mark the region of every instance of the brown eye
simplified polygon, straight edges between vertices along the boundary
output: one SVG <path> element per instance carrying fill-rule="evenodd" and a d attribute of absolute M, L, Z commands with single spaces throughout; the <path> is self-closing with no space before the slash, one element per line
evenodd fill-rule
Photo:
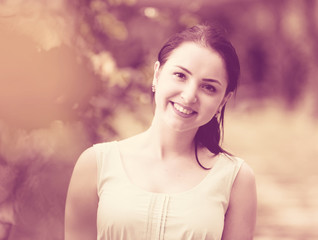
<path fill-rule="evenodd" d="M 209 84 L 204 84 L 206 85 L 202 85 L 202 89 L 208 93 L 214 93 L 216 90 L 217 89 L 213 86 Z"/>
<path fill-rule="evenodd" d="M 174 75 L 179 79 L 183 79 L 181 80 L 185 79 L 186 79 L 186 78 L 185 74 L 178 72 L 174 73 Z"/>

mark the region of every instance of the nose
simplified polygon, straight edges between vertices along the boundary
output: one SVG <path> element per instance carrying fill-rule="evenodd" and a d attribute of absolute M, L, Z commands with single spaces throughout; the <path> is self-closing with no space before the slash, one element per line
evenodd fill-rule
<path fill-rule="evenodd" d="M 193 104 L 193 103 L 197 102 L 197 88 L 196 84 L 189 82 L 184 86 L 184 87 L 181 93 L 181 97 L 184 102 L 185 103 L 189 104 Z"/>

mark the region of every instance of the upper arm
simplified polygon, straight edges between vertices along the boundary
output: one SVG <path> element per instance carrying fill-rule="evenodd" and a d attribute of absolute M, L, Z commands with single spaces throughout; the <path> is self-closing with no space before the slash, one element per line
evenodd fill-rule
<path fill-rule="evenodd" d="M 228 210 L 225 216 L 224 230 L 223 233 L 222 240 L 252 240 L 253 238 L 254 231 L 256 220 L 257 205 L 256 188 L 254 173 L 248 165 L 244 163 L 239 171 L 232 187 Z"/>
<path fill-rule="evenodd" d="M 66 201 L 65 214 L 65 240 L 79 240 L 96 239 L 97 237 L 96 223 L 98 199 L 97 190 L 97 167 L 95 153 L 93 147 L 85 150 L 79 158 L 74 168 L 69 187 Z"/>

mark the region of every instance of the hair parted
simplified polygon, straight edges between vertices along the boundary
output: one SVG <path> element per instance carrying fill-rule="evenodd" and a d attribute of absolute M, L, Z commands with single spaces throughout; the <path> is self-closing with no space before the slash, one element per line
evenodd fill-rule
<path fill-rule="evenodd" d="M 236 92 L 240 73 L 240 66 L 238 57 L 236 52 L 230 41 L 226 37 L 226 32 L 222 27 L 215 25 L 202 25 L 200 24 L 184 30 L 184 31 L 174 34 L 163 46 L 159 52 L 158 59 L 160 66 L 163 66 L 173 51 L 185 42 L 193 42 L 205 47 L 209 47 L 217 52 L 222 58 L 225 64 L 227 74 L 227 78 L 228 86 L 227 84 L 226 94 L 232 92 Z M 210 151 L 215 154 L 223 153 L 227 153 L 220 145 L 223 137 L 224 127 L 224 120 L 225 104 L 220 113 L 219 117 L 215 116 L 206 124 L 200 127 L 196 133 L 195 140 L 196 158 L 198 163 L 203 169 L 208 169 L 201 165 L 201 164 L 197 156 L 197 148 L 198 144 L 206 147 Z"/>

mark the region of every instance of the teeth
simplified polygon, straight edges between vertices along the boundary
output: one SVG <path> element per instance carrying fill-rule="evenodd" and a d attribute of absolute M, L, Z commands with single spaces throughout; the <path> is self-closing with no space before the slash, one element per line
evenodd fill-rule
<path fill-rule="evenodd" d="M 174 103 L 174 107 L 180 112 L 185 114 L 189 114 L 188 115 L 194 112 L 191 110 L 186 109 L 176 103 Z"/>

